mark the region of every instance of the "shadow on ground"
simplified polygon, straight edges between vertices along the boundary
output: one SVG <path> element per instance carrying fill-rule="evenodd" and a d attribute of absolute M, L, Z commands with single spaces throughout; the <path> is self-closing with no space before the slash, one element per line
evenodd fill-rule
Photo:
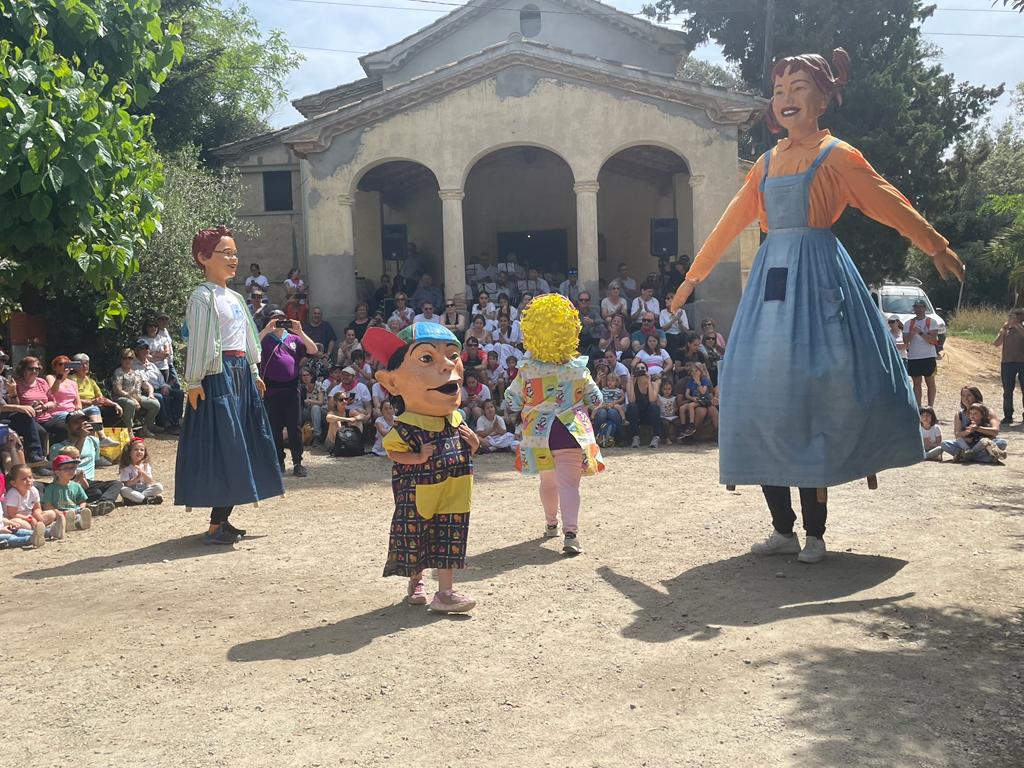
<path fill-rule="evenodd" d="M 54 577 L 73 576 L 100 572 L 106 570 L 169 561 L 227 554 L 233 551 L 233 547 L 208 545 L 203 543 L 201 534 L 194 534 L 161 542 L 137 549 L 108 555 L 86 558 L 47 568 L 16 574 L 15 579 L 40 580 Z M 246 540 L 255 540 L 264 536 L 248 536 Z"/>
<path fill-rule="evenodd" d="M 841 647 L 816 646 L 792 651 L 778 660 L 788 674 L 780 687 L 789 694 L 787 729 L 819 736 L 802 740 L 796 764 L 839 768 L 900 765 L 987 768 L 1006 768 L 1024 765 L 1024 671 L 1024 615 L 996 617 L 965 609 L 932 609 L 892 605 L 870 609 L 866 615 L 842 617 L 836 621 L 863 633 L 865 641 L 852 648 L 848 642 Z"/>
<path fill-rule="evenodd" d="M 633 623 L 621 631 L 624 637 L 647 642 L 665 642 L 684 637 L 700 640 L 712 639 L 718 635 L 722 626 L 756 626 L 793 618 L 850 613 L 910 598 L 912 593 L 884 597 L 840 600 L 875 587 L 890 579 L 906 565 L 906 561 L 892 558 L 846 553 L 831 553 L 825 565 L 809 566 L 797 563 L 795 558 L 758 558 L 751 555 L 742 555 L 697 566 L 655 588 L 605 566 L 598 569 L 598 574 L 637 605 Z"/>

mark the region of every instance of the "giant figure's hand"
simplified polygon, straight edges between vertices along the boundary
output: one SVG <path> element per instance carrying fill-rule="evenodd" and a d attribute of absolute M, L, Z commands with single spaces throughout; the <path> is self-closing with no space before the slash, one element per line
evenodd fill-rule
<path fill-rule="evenodd" d="M 933 260 L 936 269 L 942 278 L 946 279 L 951 277 L 955 278 L 961 282 L 965 280 L 965 266 L 956 253 L 947 247 L 943 252 L 935 256 Z"/>
<path fill-rule="evenodd" d="M 259 394 L 262 398 L 265 394 L 266 390 L 266 385 L 261 377 L 256 377 L 255 383 Z"/>
<path fill-rule="evenodd" d="M 205 400 L 205 392 L 201 384 L 188 389 L 188 399 L 190 407 L 195 411 L 198 407 L 199 400 Z"/>
<path fill-rule="evenodd" d="M 673 313 L 677 312 L 687 302 L 691 295 L 696 284 L 687 279 L 681 283 L 672 299 L 669 310 Z"/>

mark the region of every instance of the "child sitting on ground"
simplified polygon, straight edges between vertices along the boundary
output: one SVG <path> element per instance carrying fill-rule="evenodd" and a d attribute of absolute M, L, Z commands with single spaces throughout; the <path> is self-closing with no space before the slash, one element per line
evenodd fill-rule
<path fill-rule="evenodd" d="M 491 393 L 488 387 L 482 383 L 480 375 L 476 370 L 467 370 L 464 375 L 464 381 L 462 389 L 462 409 L 469 423 L 475 423 L 483 413 L 483 404 L 486 400 L 491 399 Z"/>
<path fill-rule="evenodd" d="M 123 448 L 119 463 L 119 480 L 124 484 L 120 492 L 127 505 L 152 504 L 161 504 L 163 488 L 160 483 L 155 482 L 146 444 L 142 438 L 134 438 Z"/>
<path fill-rule="evenodd" d="M 487 353 L 487 363 L 480 372 L 484 382 L 490 390 L 494 398 L 500 400 L 507 385 L 504 368 L 500 364 L 497 350 L 492 350 Z"/>
<path fill-rule="evenodd" d="M 387 452 L 383 445 L 383 439 L 391 430 L 394 424 L 395 414 L 395 409 L 389 398 L 380 402 L 380 415 L 375 421 L 374 425 L 376 433 L 376 438 L 371 452 L 376 456 L 387 457 Z"/>
<path fill-rule="evenodd" d="M 615 443 L 615 433 L 625 420 L 625 409 L 626 405 L 625 392 L 621 385 L 621 378 L 616 372 L 607 372 L 601 390 L 603 401 L 603 405 L 595 409 L 592 419 L 592 423 L 597 435 L 596 441 L 600 447 L 613 447 Z"/>
<path fill-rule="evenodd" d="M 507 451 L 514 450 L 517 444 L 514 434 L 509 432 L 503 418 L 497 414 L 495 402 L 491 399 L 487 399 L 483 404 L 483 413 L 478 419 L 476 425 L 476 433 L 480 439 L 480 452 Z"/>
<path fill-rule="evenodd" d="M 48 522 L 47 513 L 53 513 L 63 517 L 64 524 L 60 531 L 62 535 L 65 530 L 77 529 L 85 530 L 91 527 L 92 512 L 87 505 L 87 497 L 84 489 L 75 479 L 79 464 L 78 459 L 65 454 L 59 454 L 53 461 L 54 481 L 48 484 L 41 497 L 43 518 L 44 522 Z M 62 536 L 51 535 L 50 538 L 61 538 Z"/>
<path fill-rule="evenodd" d="M 673 382 L 670 376 L 665 376 L 660 380 L 658 400 L 662 424 L 662 435 L 670 446 L 676 437 L 679 418 L 679 411 L 676 397 L 673 393 Z"/>
<path fill-rule="evenodd" d="M 7 488 L 4 496 L 2 522 L 0 526 L 0 549 L 31 546 L 37 547 L 42 545 L 46 534 L 39 494 L 33 483 L 31 468 L 23 463 L 13 465 L 6 479 Z M 63 519 L 60 520 L 59 529 L 59 539 L 63 534 Z"/>
<path fill-rule="evenodd" d="M 937 417 L 932 407 L 923 407 L 919 409 L 920 419 L 920 429 L 927 460 L 942 462 L 942 434 L 937 422 Z"/>

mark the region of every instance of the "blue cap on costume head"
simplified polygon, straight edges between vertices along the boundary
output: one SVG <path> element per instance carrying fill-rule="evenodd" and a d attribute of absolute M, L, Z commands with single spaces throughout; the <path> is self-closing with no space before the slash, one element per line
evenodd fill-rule
<path fill-rule="evenodd" d="M 408 345 L 419 342 L 439 342 L 455 344 L 461 351 L 462 344 L 451 330 L 440 324 L 433 322 L 416 322 L 397 333 L 398 337 Z"/>

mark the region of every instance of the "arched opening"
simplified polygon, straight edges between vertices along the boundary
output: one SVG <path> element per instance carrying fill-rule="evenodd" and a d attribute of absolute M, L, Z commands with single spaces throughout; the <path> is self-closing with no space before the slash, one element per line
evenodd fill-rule
<path fill-rule="evenodd" d="M 434 286 L 440 286 L 443 278 L 443 243 L 441 201 L 438 194 L 439 185 L 434 173 L 422 164 L 405 160 L 395 160 L 378 165 L 365 172 L 358 182 L 353 213 L 357 278 L 357 296 L 360 301 L 370 301 L 383 273 L 405 284 L 401 287 L 411 296 L 422 274 L 431 274 Z"/>
<path fill-rule="evenodd" d="M 626 273 L 638 286 L 650 278 L 654 279 L 657 293 L 661 287 L 662 276 L 678 258 L 693 257 L 692 191 L 689 184 L 690 170 L 685 160 L 675 152 L 655 145 L 638 145 L 619 151 L 606 161 L 599 172 L 598 225 L 600 235 L 599 262 L 602 287 L 609 281 L 620 276 L 620 265 L 624 264 Z M 659 303 L 665 297 L 658 294 Z"/>
<path fill-rule="evenodd" d="M 463 205 L 464 244 L 467 267 L 467 282 L 474 295 L 483 283 L 493 295 L 503 284 L 516 288 L 512 293 L 525 291 L 536 292 L 536 286 L 530 282 L 529 270 L 535 269 L 553 291 L 564 278 L 569 268 L 576 265 L 576 209 L 572 171 L 567 163 L 554 152 L 534 146 L 515 146 L 496 150 L 480 158 L 467 175 Z"/>

